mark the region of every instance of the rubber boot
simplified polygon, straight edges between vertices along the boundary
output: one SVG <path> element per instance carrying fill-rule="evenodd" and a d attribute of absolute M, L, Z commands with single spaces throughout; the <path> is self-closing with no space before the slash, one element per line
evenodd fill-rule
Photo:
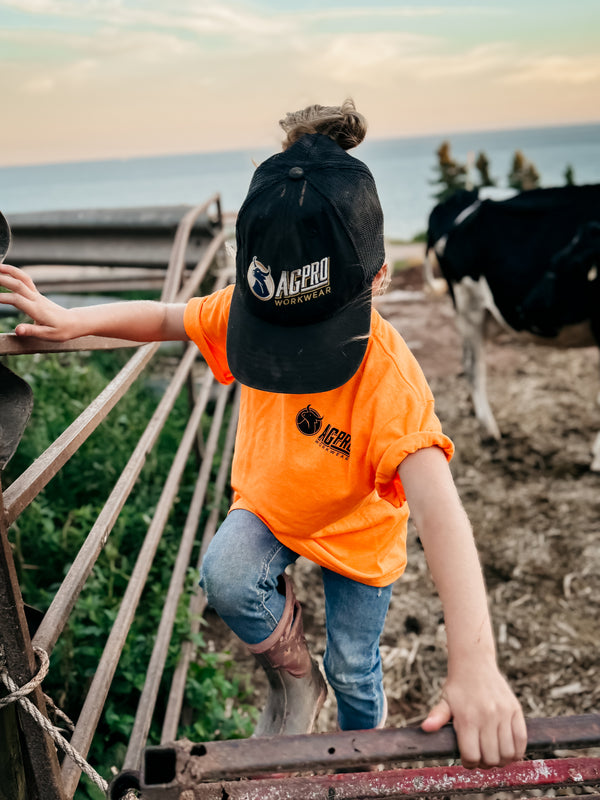
<path fill-rule="evenodd" d="M 294 594 L 291 580 L 284 574 L 285 590 L 285 605 L 282 617 L 272 634 L 264 641 L 255 645 L 247 645 L 267 675 L 269 686 L 266 704 L 254 732 L 254 736 L 286 735 L 311 733 L 327 694 L 327 685 L 316 663 L 310 656 L 304 636 L 301 607 Z"/>

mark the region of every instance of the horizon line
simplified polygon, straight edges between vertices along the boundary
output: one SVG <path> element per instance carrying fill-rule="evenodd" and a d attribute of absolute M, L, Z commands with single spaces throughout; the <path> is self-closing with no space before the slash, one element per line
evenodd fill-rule
<path fill-rule="evenodd" d="M 244 147 L 232 147 L 221 149 L 190 150 L 169 152 L 161 151 L 148 154 L 81 158 L 71 159 L 59 159 L 51 161 L 30 161 L 18 163 L 4 164 L 0 163 L 0 169 L 20 169 L 30 167 L 52 167 L 52 166 L 134 161 L 207 155 L 247 153 L 254 149 L 265 150 L 271 152 L 272 148 L 265 143 L 261 144 L 255 143 Z M 484 134 L 515 131 L 552 130 L 569 128 L 600 127 L 600 119 L 596 121 L 585 121 L 564 123 L 536 124 L 525 125 L 460 129 L 443 132 L 432 132 L 416 134 L 374 135 L 357 147 L 377 142 L 401 140 L 430 139 L 438 138 L 442 141 L 450 137 L 473 134 Z"/>

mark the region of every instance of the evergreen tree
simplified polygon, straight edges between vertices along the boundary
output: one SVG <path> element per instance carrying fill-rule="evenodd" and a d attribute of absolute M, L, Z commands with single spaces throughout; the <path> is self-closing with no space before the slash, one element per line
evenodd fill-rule
<path fill-rule="evenodd" d="M 570 164 L 566 166 L 564 174 L 565 185 L 571 186 L 575 185 L 575 177 L 573 168 Z"/>
<path fill-rule="evenodd" d="M 439 189 L 433 196 L 440 202 L 444 201 L 457 191 L 466 188 L 468 170 L 466 165 L 458 163 L 452 156 L 450 143 L 444 140 L 437 151 L 439 177 L 432 183 L 441 185 Z"/>
<path fill-rule="evenodd" d="M 497 180 L 492 178 L 490 175 L 490 163 L 486 154 L 482 150 L 478 156 L 475 165 L 479 173 L 480 179 L 478 185 L 480 187 L 493 186 L 497 186 Z"/>
<path fill-rule="evenodd" d="M 540 184 L 540 176 L 535 166 L 524 155 L 519 149 L 514 154 L 511 170 L 508 176 L 509 186 L 519 191 L 525 191 L 538 188 Z"/>

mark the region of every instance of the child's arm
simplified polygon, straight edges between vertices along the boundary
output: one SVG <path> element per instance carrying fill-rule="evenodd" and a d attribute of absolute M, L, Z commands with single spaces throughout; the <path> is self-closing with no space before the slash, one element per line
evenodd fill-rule
<path fill-rule="evenodd" d="M 66 309 L 54 303 L 39 293 L 32 279 L 20 268 L 0 263 L 0 285 L 11 293 L 0 293 L 0 303 L 13 305 L 33 319 L 34 323 L 21 323 L 14 329 L 17 336 L 34 336 L 38 338 L 60 342 L 87 335 L 95 335 L 139 341 L 163 341 L 188 339 L 183 324 L 184 304 L 168 304 L 151 301 L 133 301 L 109 303 L 95 306 Z"/>
<path fill-rule="evenodd" d="M 487 767 L 503 765 L 523 757 L 527 738 L 525 723 L 520 705 L 498 668 L 484 582 L 470 525 L 457 493 L 445 456 L 439 448 L 431 447 L 409 455 L 401 464 L 398 470 L 406 495 L 444 611 L 448 651 L 448 674 L 441 699 L 421 725 L 425 731 L 435 731 L 452 720 L 457 737 L 463 765 L 467 767 Z"/>

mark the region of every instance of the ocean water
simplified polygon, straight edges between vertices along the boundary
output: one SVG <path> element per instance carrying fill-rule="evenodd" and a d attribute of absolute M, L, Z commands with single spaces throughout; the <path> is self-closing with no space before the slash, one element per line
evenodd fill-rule
<path fill-rule="evenodd" d="M 243 201 L 256 163 L 269 156 L 272 151 L 257 149 L 235 151 L 9 167 L 0 167 L 0 209 L 10 219 L 10 213 L 67 209 L 126 207 L 179 204 L 200 204 L 216 193 L 220 194 L 224 211 L 236 211 Z M 507 176 L 516 150 L 521 150 L 537 169 L 544 187 L 563 185 L 566 166 L 572 166 L 576 183 L 600 183 L 600 123 L 587 125 L 444 134 L 366 141 L 352 153 L 366 162 L 374 174 L 384 212 L 386 236 L 393 238 L 409 239 L 426 229 L 428 216 L 435 203 L 434 197 L 437 160 L 436 152 L 443 141 L 449 140 L 453 157 L 462 163 L 484 151 L 490 163 L 490 172 L 501 190 L 507 188 Z"/>

